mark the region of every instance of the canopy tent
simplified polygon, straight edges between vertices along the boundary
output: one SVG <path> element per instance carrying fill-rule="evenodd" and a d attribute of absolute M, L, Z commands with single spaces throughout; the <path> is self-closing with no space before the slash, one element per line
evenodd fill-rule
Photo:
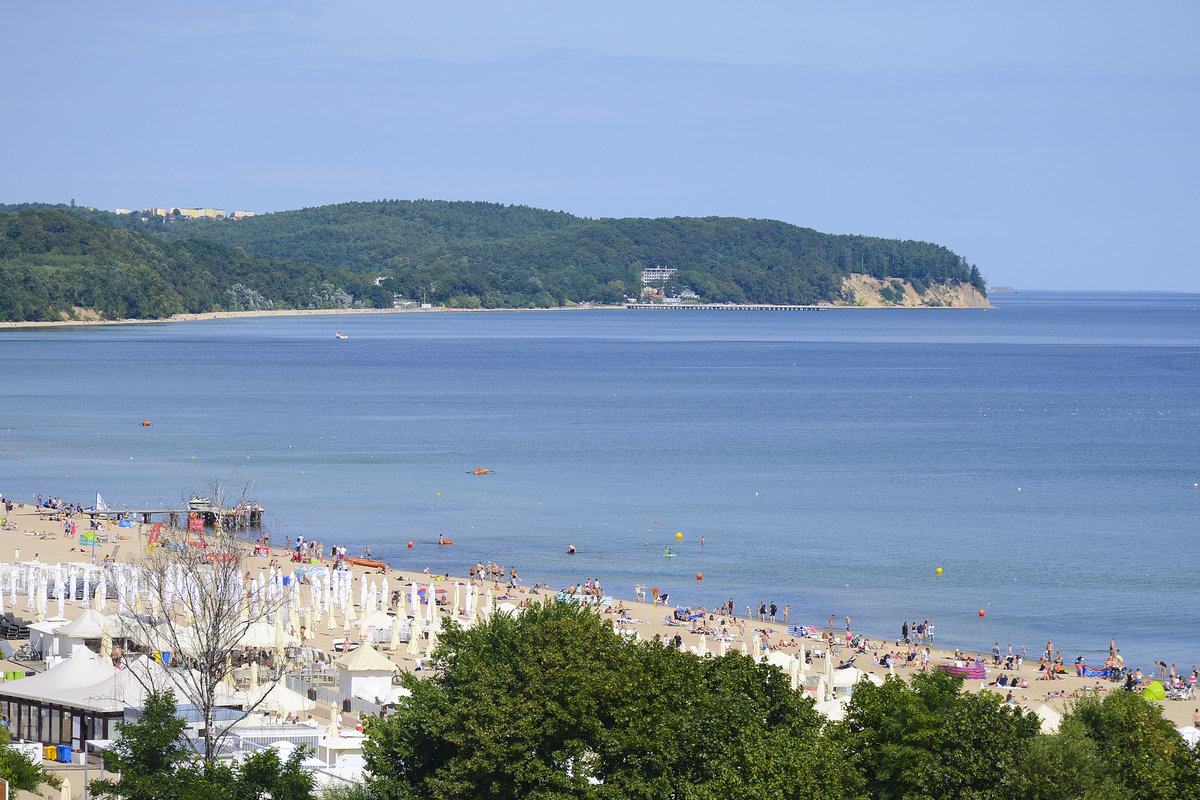
<path fill-rule="evenodd" d="M 832 687 L 845 687 L 852 686 L 864 679 L 877 686 L 883 685 L 883 680 L 874 674 L 868 673 L 855 667 L 849 667 L 842 669 L 834 669 L 832 672 Z"/>
<path fill-rule="evenodd" d="M 1142 689 L 1142 696 L 1148 700 L 1164 700 L 1166 696 L 1165 690 L 1161 682 L 1155 680 Z"/>
<path fill-rule="evenodd" d="M 1032 711 L 1040 719 L 1040 729 L 1043 734 L 1052 734 L 1058 731 L 1063 716 L 1059 712 L 1045 704 L 1041 704 Z"/>
<path fill-rule="evenodd" d="M 280 682 L 264 684 L 247 692 L 245 705 L 260 711 L 273 711 L 283 714 L 315 710 L 316 702 L 287 687 Z"/>
<path fill-rule="evenodd" d="M 84 609 L 75 619 L 58 627 L 55 633 L 60 636 L 66 636 L 78 639 L 99 639 L 103 634 L 103 630 L 107 621 L 106 616 L 92 609 Z"/>
<path fill-rule="evenodd" d="M 1194 748 L 1200 740 L 1200 729 L 1190 725 L 1177 728 L 1177 730 L 1189 746 Z"/>
<path fill-rule="evenodd" d="M 110 660 L 85 648 L 78 648 L 71 656 L 53 668 L 33 676 L 0 684 L 0 697 L 15 697 L 55 702 L 65 692 L 93 685 L 111 677 L 117 671 Z"/>
<path fill-rule="evenodd" d="M 277 646 L 276 626 L 264 621 L 249 623 L 245 632 L 239 639 L 236 646 L 244 648 L 252 648 L 271 649 Z M 294 646 L 299 644 L 299 639 L 285 632 L 282 637 L 284 646 Z"/>
<path fill-rule="evenodd" d="M 391 629 L 396 618 L 382 611 L 376 611 L 352 622 L 353 626 L 364 629 Z"/>
<path fill-rule="evenodd" d="M 843 720 L 846 715 L 846 710 L 851 698 L 848 696 L 843 696 L 834 699 L 818 703 L 814 706 L 814 710 L 821 714 L 831 721 Z"/>

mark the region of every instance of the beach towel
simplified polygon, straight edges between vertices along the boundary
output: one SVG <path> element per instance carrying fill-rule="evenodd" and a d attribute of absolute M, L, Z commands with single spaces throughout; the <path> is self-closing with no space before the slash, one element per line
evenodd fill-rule
<path fill-rule="evenodd" d="M 937 669 L 950 674 L 959 675 L 967 679 L 972 679 L 979 680 L 986 679 L 987 675 L 986 670 L 983 666 L 973 662 L 970 666 L 962 667 L 952 664 L 946 664 L 938 665 Z"/>

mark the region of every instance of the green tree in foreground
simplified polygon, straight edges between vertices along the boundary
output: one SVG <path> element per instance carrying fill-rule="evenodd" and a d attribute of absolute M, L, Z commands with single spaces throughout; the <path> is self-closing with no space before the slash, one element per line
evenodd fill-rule
<path fill-rule="evenodd" d="M 836 742 L 866 779 L 869 797 L 885 800 L 928 798 L 985 800 L 1022 797 L 1017 790 L 1017 764 L 1039 731 L 1038 718 L 1006 704 L 995 693 L 963 694 L 961 678 L 936 671 L 913 676 L 911 685 L 892 678 L 879 687 L 864 683 L 856 687 L 843 722 L 831 727 L 827 734 Z"/>
<path fill-rule="evenodd" d="M 414 694 L 398 712 L 370 725 L 365 754 L 371 776 L 367 789 L 379 798 L 714 798 L 857 797 L 856 781 L 837 759 L 824 761 L 818 719 L 810 702 L 791 690 L 781 671 L 733 654 L 717 659 L 700 659 L 656 643 L 629 643 L 614 633 L 608 621 L 590 609 L 554 602 L 513 617 L 499 613 L 473 629 L 450 628 L 435 653 L 437 677 L 406 682 Z"/>
<path fill-rule="evenodd" d="M 239 764 L 230 765 L 222 762 L 206 764 L 194 758 L 184 739 L 185 722 L 177 716 L 174 698 L 170 692 L 153 692 L 148 695 L 140 719 L 135 722 L 118 724 L 120 740 L 103 754 L 105 770 L 119 774 L 118 778 L 93 781 L 88 787 L 94 796 L 135 800 L 212 800 L 217 797 L 227 800 L 311 800 L 313 796 L 313 777 L 299 766 L 305 752 L 300 747 L 284 762 L 280 762 L 277 751 L 269 749 L 253 753 Z"/>
<path fill-rule="evenodd" d="M 56 788 L 61 787 L 61 779 L 56 775 L 46 772 L 42 767 L 11 746 L 11 734 L 6 726 L 0 729 L 0 777 L 8 782 L 11 788 L 27 791 L 35 791 L 43 783 L 48 783 Z"/>
<path fill-rule="evenodd" d="M 1099 762 L 1105 766 L 1106 778 L 1137 800 L 1194 800 L 1200 797 L 1200 752 L 1188 747 L 1170 721 L 1162 718 L 1159 708 L 1134 692 L 1112 691 L 1103 699 L 1083 698 L 1064 719 L 1064 727 L 1078 725 L 1096 748 Z"/>

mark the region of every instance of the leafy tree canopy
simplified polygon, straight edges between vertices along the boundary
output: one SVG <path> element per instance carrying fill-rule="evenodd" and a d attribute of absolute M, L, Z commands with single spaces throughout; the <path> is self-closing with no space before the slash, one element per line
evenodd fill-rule
<path fill-rule="evenodd" d="M 808 701 L 791 690 L 783 673 L 734 653 L 719 659 L 702 659 L 653 643 L 631 643 L 616 635 L 607 621 L 591 610 L 553 602 L 513 617 L 499 613 L 470 631 L 452 626 L 435 652 L 437 677 L 407 682 L 414 695 L 397 713 L 370 725 L 366 756 L 373 778 L 368 788 L 383 798 L 665 798 L 854 797 L 854 776 L 820 763 L 819 720 Z"/>

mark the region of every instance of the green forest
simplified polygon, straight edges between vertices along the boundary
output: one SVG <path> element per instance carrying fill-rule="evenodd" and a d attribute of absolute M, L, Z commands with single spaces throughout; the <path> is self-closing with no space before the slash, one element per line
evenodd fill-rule
<path fill-rule="evenodd" d="M 824 233 L 776 221 L 738 218 L 587 219 L 560 212 L 491 203 L 421 200 L 348 203 L 234 219 L 194 219 L 114 213 L 66 206 L 0 206 L 0 320 L 57 319 L 77 308 L 90 309 L 103 318 L 160 317 L 176 313 L 267 308 L 388 307 L 393 296 L 460 308 L 553 307 L 587 303 L 619 303 L 641 291 L 641 269 L 658 265 L 679 271 L 663 290 L 670 295 L 690 288 L 705 302 L 766 303 L 834 303 L 843 301 L 841 280 L 852 272 L 908 281 L 920 292 L 935 284 L 967 283 L 986 293 L 980 270 L 944 246 L 923 242 Z"/>

